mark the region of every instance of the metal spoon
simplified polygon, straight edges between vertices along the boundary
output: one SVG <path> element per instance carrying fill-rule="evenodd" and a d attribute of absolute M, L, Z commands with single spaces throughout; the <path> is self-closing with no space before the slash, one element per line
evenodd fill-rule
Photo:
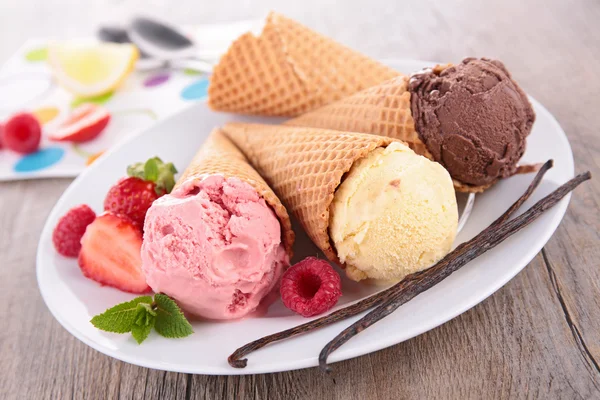
<path fill-rule="evenodd" d="M 162 60 L 175 68 L 187 68 L 202 72 L 212 72 L 212 64 L 195 57 L 198 52 L 195 43 L 177 29 L 163 22 L 143 17 L 137 17 L 132 20 L 128 34 L 132 42 L 136 44 L 141 51 L 156 59 Z"/>
<path fill-rule="evenodd" d="M 103 42 L 120 43 L 132 43 L 131 39 L 128 32 L 124 27 L 113 25 L 109 26 L 101 26 L 97 33 L 98 38 Z M 140 50 L 140 58 L 136 63 L 135 70 L 142 71 L 146 71 L 164 68 L 166 66 L 166 62 L 162 60 L 152 58 L 144 51 Z"/>

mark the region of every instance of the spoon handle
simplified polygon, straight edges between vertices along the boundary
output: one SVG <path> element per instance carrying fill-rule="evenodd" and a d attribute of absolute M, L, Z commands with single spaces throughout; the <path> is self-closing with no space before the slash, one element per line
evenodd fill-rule
<path fill-rule="evenodd" d="M 135 67 L 136 71 L 143 72 L 152 71 L 167 68 L 168 64 L 166 61 L 153 58 L 140 58 L 136 63 Z"/>
<path fill-rule="evenodd" d="M 172 68 L 177 69 L 188 69 L 203 73 L 211 73 L 213 68 L 212 64 L 202 60 L 196 59 L 175 59 L 168 61 L 168 65 Z"/>

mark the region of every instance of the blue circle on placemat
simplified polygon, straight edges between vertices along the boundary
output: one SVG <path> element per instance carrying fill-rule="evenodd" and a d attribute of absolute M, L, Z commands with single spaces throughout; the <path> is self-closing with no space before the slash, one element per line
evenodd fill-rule
<path fill-rule="evenodd" d="M 196 100 L 201 99 L 206 97 L 208 92 L 209 80 L 208 78 L 202 78 L 187 86 L 183 89 L 181 93 L 181 97 L 185 100 Z"/>
<path fill-rule="evenodd" d="M 63 158 L 65 151 L 59 147 L 49 147 L 34 153 L 26 155 L 19 160 L 14 166 L 14 171 L 20 173 L 38 171 L 49 167 L 57 163 Z"/>

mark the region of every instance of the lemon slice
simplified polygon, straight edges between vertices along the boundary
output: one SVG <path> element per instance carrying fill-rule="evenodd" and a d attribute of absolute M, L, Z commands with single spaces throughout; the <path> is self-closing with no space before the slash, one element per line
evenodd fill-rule
<path fill-rule="evenodd" d="M 118 87 L 131 72 L 139 55 L 137 48 L 131 44 L 97 43 L 57 43 L 48 47 L 48 60 L 55 77 L 61 86 L 81 97 L 87 97 L 98 96 L 112 91 Z"/>

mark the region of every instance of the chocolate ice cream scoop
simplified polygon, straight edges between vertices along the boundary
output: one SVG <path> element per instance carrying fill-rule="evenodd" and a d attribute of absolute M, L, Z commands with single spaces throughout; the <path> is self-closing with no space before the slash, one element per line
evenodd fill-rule
<path fill-rule="evenodd" d="M 486 185 L 516 173 L 517 163 L 525 151 L 526 140 L 535 119 L 535 114 L 524 92 L 511 77 L 503 64 L 496 60 L 468 58 L 457 65 L 430 69 L 414 74 L 409 81 L 409 90 L 411 94 L 411 109 L 418 135 L 434 158 L 448 170 L 452 177 L 462 182 L 473 185 Z"/>

